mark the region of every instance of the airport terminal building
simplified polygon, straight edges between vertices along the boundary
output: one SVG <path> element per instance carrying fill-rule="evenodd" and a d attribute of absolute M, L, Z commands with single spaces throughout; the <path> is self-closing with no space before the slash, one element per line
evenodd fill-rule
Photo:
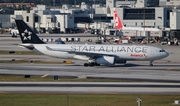
<path fill-rule="evenodd" d="M 130 0 L 132 1 L 124 0 L 106 0 L 106 4 L 105 6 L 98 4 L 94 4 L 90 6 L 83 2 L 79 7 L 74 8 L 69 5 L 64 5 L 60 8 L 48 8 L 44 5 L 37 5 L 36 7 L 29 11 L 15 10 L 14 14 L 12 15 L 0 15 L 0 26 L 4 28 L 9 27 L 15 27 L 14 18 L 18 18 L 22 19 L 37 32 L 46 33 L 62 33 L 60 32 L 69 33 L 79 31 L 79 28 L 87 29 L 91 28 L 92 29 L 99 29 L 105 31 L 103 32 L 108 32 L 114 25 L 113 15 L 113 11 L 116 10 L 124 26 L 129 27 L 127 26 L 136 27 L 153 27 L 158 28 L 162 30 L 168 30 L 172 29 L 175 30 L 180 29 L 179 22 L 178 18 L 180 18 L 180 12 L 177 5 L 175 9 L 172 5 L 169 5 L 176 2 L 178 2 L 178 0 L 160 0 L 160 6 L 158 7 L 148 7 L 147 0 Z M 133 31 L 129 31 L 122 33 L 127 35 L 128 36 L 136 36 Z M 164 33 L 160 33 L 154 32 L 150 32 L 152 35 L 157 36 Z M 141 36 L 140 32 L 137 34 Z M 113 33 L 109 33 L 107 34 L 111 34 Z"/>

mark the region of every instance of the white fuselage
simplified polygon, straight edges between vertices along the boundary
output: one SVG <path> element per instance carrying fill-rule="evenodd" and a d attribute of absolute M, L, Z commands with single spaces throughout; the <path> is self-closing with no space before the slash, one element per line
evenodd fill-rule
<path fill-rule="evenodd" d="M 54 57 L 62 58 L 66 59 L 70 59 L 89 60 L 92 54 L 92 56 L 113 56 L 117 59 L 115 60 L 128 60 L 145 61 L 158 60 L 167 57 L 169 54 L 162 49 L 157 47 L 140 45 L 100 45 L 96 44 L 92 45 L 86 44 L 32 44 L 34 47 L 33 51 L 42 53 L 43 54 Z M 47 47 L 49 48 L 51 49 L 47 49 Z"/>
<path fill-rule="evenodd" d="M 130 30 L 143 31 L 162 31 L 160 29 L 156 28 L 150 28 L 136 27 L 123 27 L 122 30 Z"/>

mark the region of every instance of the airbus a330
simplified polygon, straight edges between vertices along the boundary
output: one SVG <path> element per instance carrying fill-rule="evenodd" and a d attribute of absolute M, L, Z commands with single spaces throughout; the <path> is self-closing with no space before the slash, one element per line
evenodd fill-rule
<path fill-rule="evenodd" d="M 111 66 L 116 64 L 121 63 L 125 64 L 128 61 L 148 61 L 151 63 L 148 65 L 153 66 L 152 62 L 155 60 L 163 59 L 169 55 L 166 51 L 161 48 L 157 47 L 150 46 L 144 45 L 127 45 L 103 44 L 48 44 L 42 41 L 23 20 L 19 20 L 17 19 L 15 20 L 22 42 L 23 43 L 19 45 L 21 46 L 31 50 L 45 55 L 59 58 L 68 59 L 77 59 L 87 61 L 84 65 L 85 66 L 95 66 L 104 65 Z"/>

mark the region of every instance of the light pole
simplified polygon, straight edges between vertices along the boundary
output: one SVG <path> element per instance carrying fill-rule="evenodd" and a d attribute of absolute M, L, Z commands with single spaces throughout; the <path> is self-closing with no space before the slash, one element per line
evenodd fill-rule
<path fill-rule="evenodd" d="M 53 5 L 55 10 L 55 0 L 53 0 Z"/>
<path fill-rule="evenodd" d="M 48 21 L 48 25 L 47 30 L 49 34 L 49 23 Z"/>
<path fill-rule="evenodd" d="M 2 17 L 1 20 L 1 26 L 0 27 L 2 27 Z"/>
<path fill-rule="evenodd" d="M 146 11 L 145 10 L 146 8 L 144 6 L 143 13 L 143 19 L 144 23 L 143 21 L 144 25 L 144 36 L 147 37 L 147 43 L 149 43 L 149 34 L 146 34 L 146 29 L 145 31 L 146 25 L 145 27 L 145 22 L 146 16 L 145 18 Z"/>
<path fill-rule="evenodd" d="M 94 2 L 94 9 L 96 7 L 95 4 L 95 0 L 93 0 Z"/>
<path fill-rule="evenodd" d="M 55 14 L 53 14 L 53 27 L 55 27 Z M 55 9 L 55 0 L 53 0 L 53 1 L 54 11 Z"/>
<path fill-rule="evenodd" d="M 145 35 L 145 8 L 144 6 L 143 13 L 143 20 L 144 22 L 143 21 L 144 25 L 144 37 Z"/>
<path fill-rule="evenodd" d="M 40 28 L 41 26 L 40 25 L 41 23 L 39 21 L 39 35 L 40 33 Z"/>
<path fill-rule="evenodd" d="M 64 15 L 63 13 L 64 17 L 64 33 L 66 33 L 66 24 L 65 20 L 66 22 L 65 17 L 65 8 L 64 11 Z"/>
<path fill-rule="evenodd" d="M 76 8 L 76 0 L 75 0 L 74 4 L 74 8 Z"/>

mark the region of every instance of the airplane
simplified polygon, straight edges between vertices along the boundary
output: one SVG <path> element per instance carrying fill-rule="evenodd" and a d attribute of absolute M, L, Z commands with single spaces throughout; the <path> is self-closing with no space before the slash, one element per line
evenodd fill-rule
<path fill-rule="evenodd" d="M 20 33 L 19 32 L 22 43 L 18 46 L 24 47 L 35 52 L 37 52 L 48 56 L 60 58 L 65 59 L 76 59 L 80 60 L 89 61 L 83 65 L 86 67 L 91 66 L 97 66 L 101 65 L 112 66 L 116 64 L 116 63 L 120 63 L 124 64 L 128 61 L 150 61 L 150 66 L 153 66 L 152 62 L 155 60 L 163 59 L 169 55 L 166 51 L 160 48 L 151 46 L 143 45 L 125 45 L 105 44 L 48 44 L 42 41 L 23 20 L 21 20 L 15 19 L 16 25 Z"/>
<path fill-rule="evenodd" d="M 114 19 L 116 23 L 115 24 L 114 28 L 118 29 L 119 30 L 130 30 L 143 31 L 162 31 L 160 29 L 156 28 L 151 28 L 137 27 L 125 27 L 122 23 L 115 9 L 114 11 Z"/>

